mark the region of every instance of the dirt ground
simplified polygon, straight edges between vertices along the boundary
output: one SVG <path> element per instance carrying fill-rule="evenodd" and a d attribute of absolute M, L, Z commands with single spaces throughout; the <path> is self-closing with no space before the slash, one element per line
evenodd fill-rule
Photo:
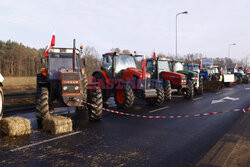
<path fill-rule="evenodd" d="M 3 90 L 5 94 L 7 94 L 13 92 L 32 92 L 36 91 L 36 77 L 5 77 L 3 83 Z M 4 100 L 4 108 L 20 107 L 21 106 L 34 105 L 35 103 L 35 96 L 33 95 L 29 95 L 25 96 L 6 96 Z"/>
<path fill-rule="evenodd" d="M 5 93 L 12 92 L 16 92 L 31 91 L 35 91 L 36 87 L 36 77 L 5 77 L 3 83 L 3 89 Z"/>

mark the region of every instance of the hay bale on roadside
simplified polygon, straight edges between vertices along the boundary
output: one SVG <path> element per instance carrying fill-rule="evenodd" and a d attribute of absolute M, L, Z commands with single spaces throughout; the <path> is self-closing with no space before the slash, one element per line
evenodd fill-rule
<path fill-rule="evenodd" d="M 61 116 L 50 116 L 45 118 L 44 117 L 43 124 L 43 130 L 47 132 L 49 132 L 53 134 L 58 134 L 70 132 L 72 131 L 72 120 L 69 118 Z"/>
<path fill-rule="evenodd" d="M 26 119 L 27 118 L 17 117 L 7 117 L 9 118 L 4 118 L 1 120 L 0 121 L 0 131 L 9 136 L 15 136 L 26 135 L 31 133 L 31 127 L 30 120 Z"/>

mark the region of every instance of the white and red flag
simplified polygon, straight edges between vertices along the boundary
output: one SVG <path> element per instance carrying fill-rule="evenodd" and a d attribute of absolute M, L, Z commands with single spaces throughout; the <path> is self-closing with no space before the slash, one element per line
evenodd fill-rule
<path fill-rule="evenodd" d="M 238 65 L 236 64 L 234 68 L 237 69 L 238 69 Z"/>
<path fill-rule="evenodd" d="M 203 69 L 202 64 L 202 58 L 200 61 L 200 69 Z"/>
<path fill-rule="evenodd" d="M 45 52 L 45 57 L 49 56 L 48 55 L 49 49 L 53 47 L 55 44 L 55 32 L 53 32 L 51 41 L 47 48 Z"/>
<path fill-rule="evenodd" d="M 223 72 L 223 68 L 221 66 L 220 71 L 221 76 Z"/>

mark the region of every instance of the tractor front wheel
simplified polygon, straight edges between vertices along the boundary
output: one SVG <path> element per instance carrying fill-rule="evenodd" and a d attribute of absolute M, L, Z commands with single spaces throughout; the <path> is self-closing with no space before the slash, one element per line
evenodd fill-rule
<path fill-rule="evenodd" d="M 89 105 L 88 108 L 88 113 L 90 122 L 91 121 L 99 121 L 102 117 L 103 104 L 102 97 L 102 92 L 100 88 L 94 88 L 92 89 L 88 89 L 87 92 L 88 94 L 87 95 L 88 103 L 93 104 L 91 105 L 95 105 L 93 106 Z"/>
<path fill-rule="evenodd" d="M 126 109 L 132 107 L 134 103 L 135 98 L 134 93 L 131 87 L 132 86 L 124 86 L 123 89 L 116 89 L 115 94 L 115 102 L 118 108 Z"/>
<path fill-rule="evenodd" d="M 172 97 L 171 82 L 168 80 L 167 80 L 164 85 L 164 92 L 165 100 L 169 101 L 173 98 Z"/>
<path fill-rule="evenodd" d="M 157 96 L 154 98 L 149 98 L 145 100 L 151 105 L 158 106 L 159 106 L 163 104 L 165 98 L 164 97 L 164 90 L 160 89 L 156 89 Z"/>
<path fill-rule="evenodd" d="M 187 83 L 188 87 L 185 91 L 184 94 L 184 98 L 187 99 L 191 99 L 192 100 L 194 96 L 194 88 L 193 84 L 191 80 L 187 80 L 189 81 Z"/>
<path fill-rule="evenodd" d="M 39 127 L 41 128 L 42 126 L 42 122 L 45 117 L 49 116 L 49 93 L 48 88 L 44 87 L 42 87 L 37 89 L 36 102 L 36 115 L 38 126 Z"/>

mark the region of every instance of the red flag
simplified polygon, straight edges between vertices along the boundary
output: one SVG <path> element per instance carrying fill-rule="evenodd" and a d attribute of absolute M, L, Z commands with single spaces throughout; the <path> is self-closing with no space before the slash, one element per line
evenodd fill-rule
<path fill-rule="evenodd" d="M 223 70 L 223 68 L 220 69 L 220 73 L 222 76 Z"/>
<path fill-rule="evenodd" d="M 146 67 L 146 60 L 144 55 L 142 63 L 142 70 L 143 74 L 142 75 L 142 79 L 145 79 Z"/>
<path fill-rule="evenodd" d="M 51 41 L 45 52 L 45 56 L 47 59 L 49 49 L 54 46 L 55 46 L 55 32 L 54 34 L 53 32 Z"/>
<path fill-rule="evenodd" d="M 156 53 L 154 51 L 153 56 L 153 60 L 156 60 Z"/>
<path fill-rule="evenodd" d="M 203 69 L 202 64 L 202 58 L 200 61 L 200 69 Z"/>

